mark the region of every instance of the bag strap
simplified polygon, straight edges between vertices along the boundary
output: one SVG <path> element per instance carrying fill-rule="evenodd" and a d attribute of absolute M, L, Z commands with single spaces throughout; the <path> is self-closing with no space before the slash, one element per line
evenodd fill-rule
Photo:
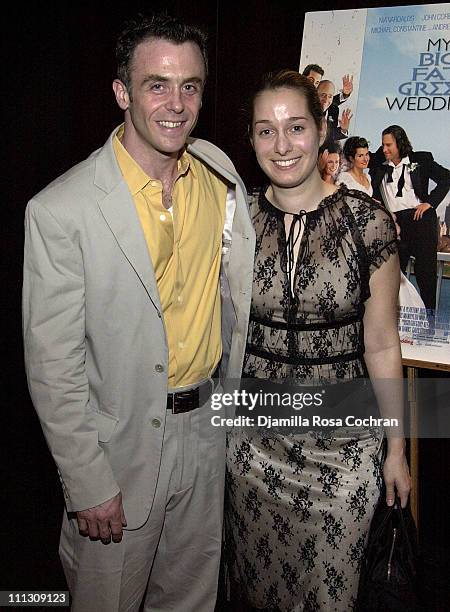
<path fill-rule="evenodd" d="M 395 506 L 397 507 L 399 519 L 400 527 L 402 532 L 404 536 L 410 557 L 411 559 L 414 556 L 412 546 L 408 532 L 406 526 L 405 516 L 408 511 L 408 507 L 402 508 L 400 500 L 397 495 L 395 501 Z M 411 515 L 411 520 L 415 526 L 414 520 Z"/>

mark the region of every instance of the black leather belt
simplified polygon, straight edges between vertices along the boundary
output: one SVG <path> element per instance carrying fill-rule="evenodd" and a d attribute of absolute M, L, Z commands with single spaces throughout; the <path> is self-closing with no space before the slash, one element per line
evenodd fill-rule
<path fill-rule="evenodd" d="M 194 410 L 208 401 L 217 385 L 219 378 L 219 367 L 215 371 L 210 378 L 198 386 L 188 390 L 172 393 L 168 393 L 166 408 L 174 414 L 184 413 Z"/>

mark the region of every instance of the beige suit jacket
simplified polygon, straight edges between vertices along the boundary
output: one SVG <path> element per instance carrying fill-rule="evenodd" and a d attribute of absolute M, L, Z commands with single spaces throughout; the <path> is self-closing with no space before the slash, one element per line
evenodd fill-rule
<path fill-rule="evenodd" d="M 168 351 L 164 323 L 154 273 L 140 222 L 131 196 L 116 161 L 112 146 L 113 132 L 105 146 L 49 185 L 28 204 L 26 213 L 23 306 L 25 360 L 30 393 L 50 449 L 58 467 L 68 510 L 75 511 L 92 507 L 112 497 L 121 490 L 129 529 L 137 528 L 146 521 L 151 508 L 160 467 L 166 409 Z M 247 332 L 253 269 L 254 233 L 249 217 L 244 186 L 231 162 L 221 150 L 206 141 L 192 139 L 188 150 L 224 177 L 235 194 L 236 205 L 227 203 L 230 242 L 223 268 L 223 356 L 221 369 L 229 377 L 240 377 Z"/>

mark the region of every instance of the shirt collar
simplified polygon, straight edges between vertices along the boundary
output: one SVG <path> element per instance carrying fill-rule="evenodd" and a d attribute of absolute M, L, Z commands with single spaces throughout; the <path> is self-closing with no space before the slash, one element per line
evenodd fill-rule
<path fill-rule="evenodd" d="M 384 165 L 388 165 L 393 167 L 394 168 L 402 167 L 402 165 L 406 165 L 407 167 L 410 163 L 410 160 L 408 155 L 401 159 L 401 160 L 399 164 L 397 165 L 394 164 L 391 160 L 383 162 Z"/>
<path fill-rule="evenodd" d="M 148 185 L 152 179 L 133 158 L 124 147 L 121 141 L 124 130 L 124 123 L 118 128 L 113 140 L 113 144 L 114 150 L 118 163 L 127 183 L 133 197 Z M 196 178 L 197 176 L 195 165 L 191 163 L 191 155 L 184 149 L 178 161 L 178 172 L 177 177 L 186 175 L 190 169 Z"/>

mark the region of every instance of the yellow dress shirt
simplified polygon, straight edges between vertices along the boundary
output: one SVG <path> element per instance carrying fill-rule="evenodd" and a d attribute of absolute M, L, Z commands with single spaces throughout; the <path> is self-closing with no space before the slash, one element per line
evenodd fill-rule
<path fill-rule="evenodd" d="M 168 384 L 171 389 L 201 382 L 213 373 L 221 357 L 222 350 L 221 335 L 221 309 L 219 280 L 227 185 L 201 162 L 186 152 L 182 154 L 178 162 L 178 173 L 172 192 L 172 209 L 167 211 L 162 202 L 162 183 L 148 176 L 121 144 L 123 126 L 115 136 L 113 144 L 118 164 L 131 192 L 143 230 L 155 273 L 164 319 L 169 352 Z"/>

